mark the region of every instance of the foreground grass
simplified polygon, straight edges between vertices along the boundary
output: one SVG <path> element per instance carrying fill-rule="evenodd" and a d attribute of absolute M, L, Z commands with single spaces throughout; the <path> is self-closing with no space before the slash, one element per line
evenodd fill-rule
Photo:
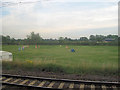
<path fill-rule="evenodd" d="M 33 46 L 28 47 L 30 48 L 25 48 L 25 50 L 23 51 L 18 51 L 18 46 L 10 45 L 12 46 L 3 46 L 3 50 L 12 52 L 14 56 L 14 61 L 12 62 L 3 62 L 3 69 L 17 69 L 15 70 L 21 69 L 26 70 L 30 70 L 46 71 L 59 72 L 70 73 L 83 74 L 87 73 L 94 74 L 112 74 L 110 75 L 116 74 L 117 76 L 118 64 L 118 48 L 114 46 L 69 46 L 69 48 L 68 49 L 63 46 L 61 47 L 57 45 L 53 46 L 49 46 L 45 45 L 39 47 L 41 48 L 34 49 L 36 48 Z M 71 53 L 69 49 L 73 48 L 77 51 L 75 53 Z"/>

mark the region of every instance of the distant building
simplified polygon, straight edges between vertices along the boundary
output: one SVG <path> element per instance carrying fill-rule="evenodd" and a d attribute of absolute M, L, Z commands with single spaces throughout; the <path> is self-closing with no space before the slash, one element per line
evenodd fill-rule
<path fill-rule="evenodd" d="M 115 39 L 111 38 L 107 38 L 103 41 L 108 42 L 115 41 Z"/>
<path fill-rule="evenodd" d="M 12 53 L 5 51 L 0 51 L 0 61 L 13 61 L 13 58 Z"/>

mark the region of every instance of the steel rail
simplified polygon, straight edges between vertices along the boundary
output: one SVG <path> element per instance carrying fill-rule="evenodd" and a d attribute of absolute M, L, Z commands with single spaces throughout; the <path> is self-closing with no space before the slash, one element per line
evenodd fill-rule
<path fill-rule="evenodd" d="M 96 84 L 101 85 L 101 84 L 108 85 L 114 85 L 118 86 L 116 85 L 120 86 L 120 83 L 118 82 L 113 82 L 99 81 L 89 81 L 81 80 L 77 80 L 63 79 L 49 78 L 41 77 L 27 76 L 16 75 L 6 74 L 2 74 L 2 76 L 9 77 L 23 78 L 34 79 L 43 80 L 56 81 L 70 82 L 79 83 L 83 83 L 88 84 L 91 83 L 89 84 L 94 84 L 98 85 Z"/>
<path fill-rule="evenodd" d="M 114 86 L 119 88 L 120 87 L 120 83 L 118 82 L 112 82 L 98 81 L 92 81 L 78 80 L 63 79 L 49 78 L 40 77 L 28 76 L 14 75 L 8 74 L 2 74 L 1 77 L 12 78 L 28 79 L 31 80 L 40 80 L 45 81 L 43 80 L 48 81 L 53 82 L 53 83 L 50 85 L 54 84 L 54 82 L 60 82 L 69 83 L 74 83 L 70 85 L 72 86 L 70 87 L 74 87 L 71 85 L 78 84 L 92 85 L 96 85 L 100 86 L 104 85 L 105 86 L 109 86 L 107 87 L 112 86 L 110 87 Z M 22 85 L 14 83 L 4 82 L 2 82 L 3 85 L 7 85 L 18 86 L 25 87 L 40 88 L 51 89 L 51 87 L 43 87 L 41 86 L 37 87 L 39 86 L 29 85 L 23 85 L 25 84 Z M 93 87 L 95 86 L 90 86 Z M 54 89 L 53 87 L 52 89 Z"/>

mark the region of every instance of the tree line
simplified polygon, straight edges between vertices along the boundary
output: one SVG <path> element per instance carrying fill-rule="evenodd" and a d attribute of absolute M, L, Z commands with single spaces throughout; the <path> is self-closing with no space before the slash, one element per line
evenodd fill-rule
<path fill-rule="evenodd" d="M 1 38 L 2 36 L 2 44 L 5 45 L 37 45 L 35 44 L 40 45 L 118 45 L 118 35 L 106 35 L 108 36 L 100 35 L 90 35 L 89 38 L 85 37 L 81 37 L 78 39 L 73 39 L 66 37 L 60 37 L 57 39 L 51 39 L 53 38 L 49 39 L 44 39 L 38 34 L 40 33 L 37 33 L 31 32 L 29 36 L 28 34 L 27 37 L 23 39 L 18 39 L 12 38 L 9 36 L 3 36 L 2 34 Z"/>

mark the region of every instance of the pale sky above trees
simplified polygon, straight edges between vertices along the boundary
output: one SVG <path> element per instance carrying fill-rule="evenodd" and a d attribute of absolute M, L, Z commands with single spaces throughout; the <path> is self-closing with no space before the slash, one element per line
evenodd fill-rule
<path fill-rule="evenodd" d="M 62 36 L 63 37 L 78 38 L 83 36 L 90 37 L 88 36 L 92 34 L 94 35 L 99 34 L 103 35 L 114 34 L 118 34 L 118 0 L 40 0 L 34 0 L 34 3 L 18 4 L 14 5 L 13 3 L 25 2 L 33 2 L 33 0 L 4 0 L 4 2 L 7 2 L 12 3 L 10 6 L 5 7 L 1 7 L 0 10 L 2 13 L 2 15 L 0 15 L 0 24 L 2 24 L 2 34 L 5 35 L 9 35 L 14 38 L 25 38 L 29 33 L 33 31 L 40 34 L 43 38 L 57 38 Z"/>

